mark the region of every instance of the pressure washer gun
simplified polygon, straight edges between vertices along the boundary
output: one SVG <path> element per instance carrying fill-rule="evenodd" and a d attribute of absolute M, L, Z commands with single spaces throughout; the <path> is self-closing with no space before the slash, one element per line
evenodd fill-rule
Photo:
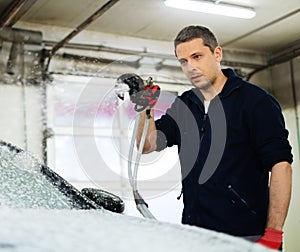
<path fill-rule="evenodd" d="M 150 113 L 150 109 L 155 105 L 159 97 L 160 93 L 160 88 L 158 85 L 154 85 L 152 77 L 148 78 L 145 86 L 144 82 L 140 76 L 132 73 L 128 73 L 122 75 L 118 77 L 115 85 L 115 89 L 116 93 L 120 99 L 124 100 L 125 94 L 127 92 L 129 93 L 130 99 L 135 105 L 134 109 L 138 112 L 135 123 L 131 140 L 128 158 L 128 175 L 129 179 L 133 192 L 133 194 L 137 208 L 140 212 L 145 218 L 156 219 L 149 210 L 147 204 L 139 193 L 137 187 L 137 176 L 139 163 L 144 145 L 148 129 L 149 123 L 151 117 Z M 135 163 L 134 169 L 132 172 L 133 155 L 134 145 L 138 130 L 138 126 L 140 118 L 140 113 L 144 110 L 146 110 L 146 119 L 144 125 L 143 131 Z"/>
<path fill-rule="evenodd" d="M 130 99 L 135 105 L 135 109 L 138 113 L 145 109 L 149 109 L 155 105 L 157 101 L 160 94 L 160 87 L 157 85 L 153 85 L 153 81 L 152 77 L 149 77 L 146 82 L 147 85 L 144 84 L 144 82 L 140 76 L 132 73 L 128 73 L 122 75 L 118 77 L 117 82 L 115 88 L 117 94 L 120 99 L 124 100 L 125 92 L 129 92 Z"/>

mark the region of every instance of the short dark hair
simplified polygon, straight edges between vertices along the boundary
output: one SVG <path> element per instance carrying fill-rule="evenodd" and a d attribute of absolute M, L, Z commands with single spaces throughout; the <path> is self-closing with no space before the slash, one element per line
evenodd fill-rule
<path fill-rule="evenodd" d="M 201 38 L 203 41 L 204 45 L 209 47 L 212 52 L 214 52 L 214 49 L 218 46 L 218 42 L 215 35 L 207 27 L 201 26 L 196 26 L 192 25 L 184 28 L 179 32 L 174 41 L 175 52 L 176 52 L 176 48 L 178 44 L 190 41 L 197 38 Z"/>

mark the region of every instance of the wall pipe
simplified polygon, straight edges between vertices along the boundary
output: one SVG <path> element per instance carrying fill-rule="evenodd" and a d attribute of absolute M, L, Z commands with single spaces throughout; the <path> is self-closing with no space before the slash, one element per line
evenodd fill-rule
<path fill-rule="evenodd" d="M 66 75 L 84 77 L 100 78 L 116 80 L 117 78 L 120 74 L 116 75 L 110 75 L 96 74 L 86 73 L 70 72 L 52 71 L 48 73 L 51 75 L 61 75 L 65 76 Z M 155 80 L 154 82 L 158 84 L 162 84 L 173 85 L 182 86 L 184 85 L 191 86 L 191 83 L 187 82 L 183 82 L 187 80 L 179 80 L 178 82 L 166 81 Z"/>
<path fill-rule="evenodd" d="M 87 56 L 76 55 L 74 54 L 64 53 L 60 56 L 65 59 L 69 59 L 79 61 L 85 61 L 83 62 L 98 64 L 96 63 L 109 64 L 119 64 L 123 65 L 124 64 L 135 68 L 139 68 L 140 66 L 139 59 L 135 61 L 114 60 L 111 59 L 99 58 Z"/>
<path fill-rule="evenodd" d="M 264 70 L 269 68 L 275 65 L 290 61 L 291 60 L 299 56 L 300 56 L 300 47 L 297 48 L 285 53 L 274 58 L 269 60 L 267 65 L 262 67 L 258 68 L 246 75 L 245 79 L 248 81 L 249 81 L 252 76 L 257 73 Z"/>
<path fill-rule="evenodd" d="M 41 44 L 43 40 L 42 37 L 42 33 L 37 31 L 32 31 L 28 30 L 11 28 L 7 27 L 5 27 L 0 30 L 0 39 L 4 40 L 4 41 L 21 43 L 34 44 L 40 45 Z"/>
<path fill-rule="evenodd" d="M 127 55 L 131 55 L 143 57 L 160 59 L 165 60 L 172 60 L 177 61 L 175 55 L 159 53 L 156 53 L 138 50 L 126 49 L 116 48 L 100 45 L 92 45 L 72 43 L 70 43 L 63 46 L 65 48 L 77 50 L 81 50 L 101 52 L 106 52 L 116 54 Z M 222 60 L 222 65 L 227 65 L 233 67 L 239 67 L 255 69 L 266 66 L 262 64 L 235 61 L 227 60 Z M 180 69 L 180 67 L 181 66 L 167 65 L 162 62 L 158 62 L 160 63 L 157 63 L 157 70 L 159 70 L 165 67 L 170 68 Z M 46 45 L 44 46 L 49 46 L 53 45 L 54 42 L 48 41 L 44 41 L 42 42 Z M 223 50 L 226 51 L 226 49 Z"/>
<path fill-rule="evenodd" d="M 13 42 L 11 46 L 9 55 L 7 63 L 6 72 L 7 73 L 11 75 L 14 75 L 16 70 L 17 63 L 18 57 L 19 54 L 20 56 L 21 48 L 22 44 L 18 42 Z"/>
<path fill-rule="evenodd" d="M 155 58 L 165 59 L 176 60 L 176 59 L 175 55 L 167 54 L 156 53 L 139 50 L 125 49 L 112 47 L 101 45 L 93 45 L 83 44 L 73 43 L 69 43 L 62 46 L 65 48 L 77 50 L 89 51 L 104 52 L 126 55 L 132 55 L 144 57 Z M 47 46 L 53 46 L 54 42 L 50 41 L 43 41 L 44 45 Z"/>
<path fill-rule="evenodd" d="M 115 54 L 127 55 L 132 56 L 138 56 L 142 58 L 146 57 L 147 58 L 152 58 L 159 59 L 163 60 L 157 63 L 156 64 L 155 69 L 158 71 L 164 68 L 180 70 L 180 65 L 169 65 L 164 63 L 165 60 L 170 60 L 178 62 L 175 55 L 159 53 L 156 53 L 138 50 L 126 49 L 115 48 L 106 46 L 99 45 L 95 45 L 79 44 L 70 43 L 63 46 L 65 48 L 77 50 L 89 51 L 102 52 L 107 52 Z M 266 65 L 255 63 L 243 62 L 227 60 L 222 60 L 221 64 L 232 67 L 237 67 L 254 69 L 258 69 Z M 109 64 L 113 62 L 117 62 L 116 60 L 110 59 L 104 59 L 77 55 L 65 53 L 61 55 L 66 58 L 70 56 L 71 57 L 78 59 L 82 61 L 94 61 L 95 63 L 100 62 Z M 134 67 L 138 68 L 140 65 L 139 61 L 133 62 L 129 61 L 125 63 Z M 55 42 L 48 41 L 44 41 L 44 46 L 50 46 Z M 124 63 L 124 60 L 121 61 Z"/>

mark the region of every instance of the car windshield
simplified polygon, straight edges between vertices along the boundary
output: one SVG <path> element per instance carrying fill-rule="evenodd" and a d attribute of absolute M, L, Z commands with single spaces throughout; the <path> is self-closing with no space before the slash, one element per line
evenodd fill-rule
<path fill-rule="evenodd" d="M 73 186 L 49 168 L 42 164 L 30 154 L 17 147 L 5 142 L 0 141 L 0 208 L 29 208 L 60 209 L 101 209 L 101 206 L 85 196 Z"/>
<path fill-rule="evenodd" d="M 74 203 L 57 188 L 40 172 L 41 166 L 39 162 L 29 154 L 25 152 L 19 152 L 6 145 L 0 145 L 0 207 L 19 208 L 35 208 L 58 209 L 69 209 L 73 208 Z"/>

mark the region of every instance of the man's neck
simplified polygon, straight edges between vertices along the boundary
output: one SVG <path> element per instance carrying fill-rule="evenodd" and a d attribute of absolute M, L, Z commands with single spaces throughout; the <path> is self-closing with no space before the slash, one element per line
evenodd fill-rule
<path fill-rule="evenodd" d="M 228 78 L 224 75 L 222 71 L 221 70 L 219 74 L 213 83 L 211 84 L 213 85 L 208 85 L 207 88 L 203 89 L 200 90 L 206 101 L 210 101 L 211 100 L 221 92 Z"/>

